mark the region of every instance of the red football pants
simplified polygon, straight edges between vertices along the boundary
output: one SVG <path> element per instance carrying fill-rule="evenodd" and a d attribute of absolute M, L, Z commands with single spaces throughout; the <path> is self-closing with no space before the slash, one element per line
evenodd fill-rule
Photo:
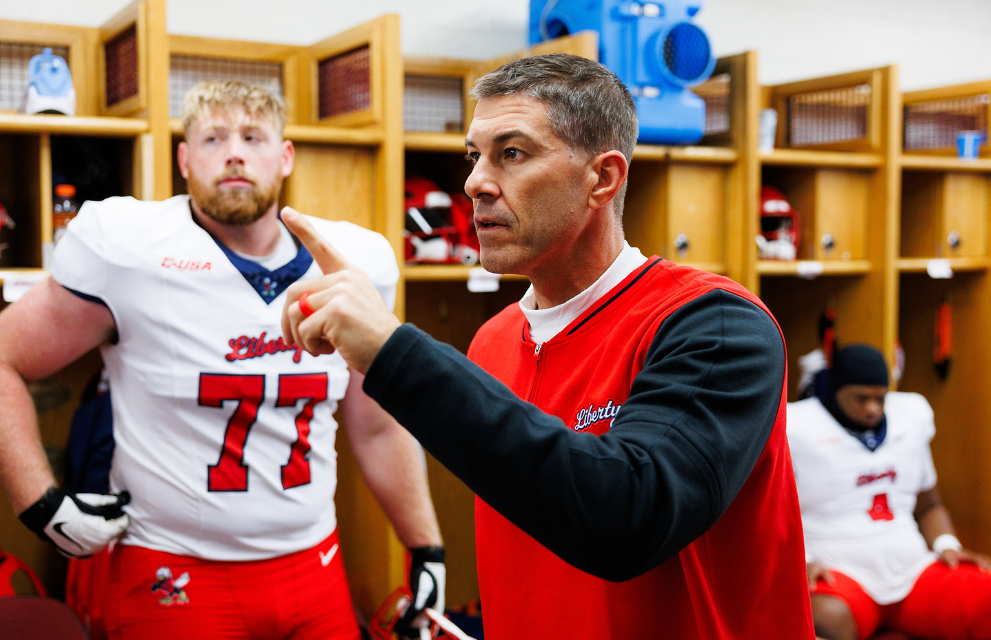
<path fill-rule="evenodd" d="M 907 597 L 900 602 L 879 606 L 852 578 L 832 569 L 835 582 L 831 585 L 820 579 L 816 584 L 812 594 L 836 596 L 847 603 L 856 619 L 859 640 L 869 638 L 882 625 L 913 635 L 938 640 L 991 640 L 991 573 L 981 570 L 974 564 L 962 563 L 955 569 L 940 561 L 936 561 L 922 573 Z"/>
<path fill-rule="evenodd" d="M 325 542 L 313 548 L 268 560 L 237 562 L 209 561 L 126 545 L 117 545 L 111 554 L 110 584 L 106 606 L 106 628 L 110 640 L 146 640 L 150 638 L 249 640 L 289 639 L 296 640 L 358 640 L 359 634 L 335 531 Z"/>
<path fill-rule="evenodd" d="M 104 612 L 109 584 L 110 553 L 106 550 L 102 550 L 85 559 L 69 559 L 67 568 L 65 602 L 77 614 L 86 629 L 91 640 L 106 640 L 105 619 Z"/>

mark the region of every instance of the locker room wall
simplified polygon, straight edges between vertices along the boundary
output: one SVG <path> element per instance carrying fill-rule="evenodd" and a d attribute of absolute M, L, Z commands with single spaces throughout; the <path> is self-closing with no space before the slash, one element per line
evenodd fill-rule
<path fill-rule="evenodd" d="M 991 53 L 991 4 L 985 0 L 946 0 L 936 3 L 925 0 L 796 0 L 784 3 L 767 0 L 698 0 L 704 5 L 697 18 L 710 37 L 717 57 L 753 49 L 760 52 L 759 83 L 773 84 L 898 63 L 903 91 L 987 79 Z M 526 46 L 529 0 L 424 0 L 416 2 L 394 0 L 354 3 L 337 0 L 287 0 L 279 4 L 279 21 L 263 20 L 269 5 L 261 0 L 170 0 L 168 7 L 168 33 L 306 45 L 383 14 L 391 12 L 401 14 L 403 55 L 488 59 Z M 0 19 L 100 26 L 131 0 L 38 0 L 28 3 L 0 2 Z"/>

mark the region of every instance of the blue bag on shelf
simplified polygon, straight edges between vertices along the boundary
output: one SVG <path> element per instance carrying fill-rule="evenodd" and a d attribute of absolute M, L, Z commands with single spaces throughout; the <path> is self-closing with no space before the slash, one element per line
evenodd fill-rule
<path fill-rule="evenodd" d="M 51 47 L 44 47 L 43 53 L 33 56 L 29 62 L 29 80 L 25 95 L 24 110 L 25 114 L 52 113 L 75 116 L 76 98 L 71 73 L 65 60 L 53 53 Z"/>
<path fill-rule="evenodd" d="M 715 64 L 709 40 L 703 30 L 690 21 L 701 8 L 704 0 L 659 0 L 648 2 L 624 0 L 530 0 L 530 44 L 587 30 L 599 33 L 599 61 L 617 75 L 629 89 L 636 103 L 640 125 L 639 142 L 659 144 L 694 144 L 703 137 L 705 126 L 705 102 L 688 89 L 709 79 Z"/>

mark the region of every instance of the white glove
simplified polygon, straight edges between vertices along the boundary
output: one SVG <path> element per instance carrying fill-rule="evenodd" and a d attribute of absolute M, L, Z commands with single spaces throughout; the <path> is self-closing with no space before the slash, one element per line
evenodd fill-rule
<path fill-rule="evenodd" d="M 418 637 L 418 628 L 430 626 L 430 619 L 420 614 L 429 607 L 443 616 L 445 601 L 446 567 L 444 563 L 445 555 L 444 548 L 439 546 L 410 548 L 411 560 L 409 583 L 412 601 L 396 625 L 396 631 L 406 637 Z"/>
<path fill-rule="evenodd" d="M 20 514 L 21 521 L 41 538 L 53 544 L 62 555 L 73 558 L 85 558 L 104 548 L 113 540 L 122 535 L 129 523 L 129 518 L 122 508 L 131 500 L 128 492 L 110 495 L 86 493 L 68 494 L 52 486 L 37 502 Z"/>

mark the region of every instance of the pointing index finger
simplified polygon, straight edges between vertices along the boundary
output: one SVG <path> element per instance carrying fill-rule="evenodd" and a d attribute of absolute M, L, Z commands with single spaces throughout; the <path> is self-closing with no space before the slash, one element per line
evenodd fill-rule
<path fill-rule="evenodd" d="M 295 235 L 309 251 L 325 275 L 352 268 L 352 266 L 326 239 L 317 232 L 309 221 L 300 213 L 289 207 L 284 207 L 281 212 L 281 219 L 291 233 Z"/>

